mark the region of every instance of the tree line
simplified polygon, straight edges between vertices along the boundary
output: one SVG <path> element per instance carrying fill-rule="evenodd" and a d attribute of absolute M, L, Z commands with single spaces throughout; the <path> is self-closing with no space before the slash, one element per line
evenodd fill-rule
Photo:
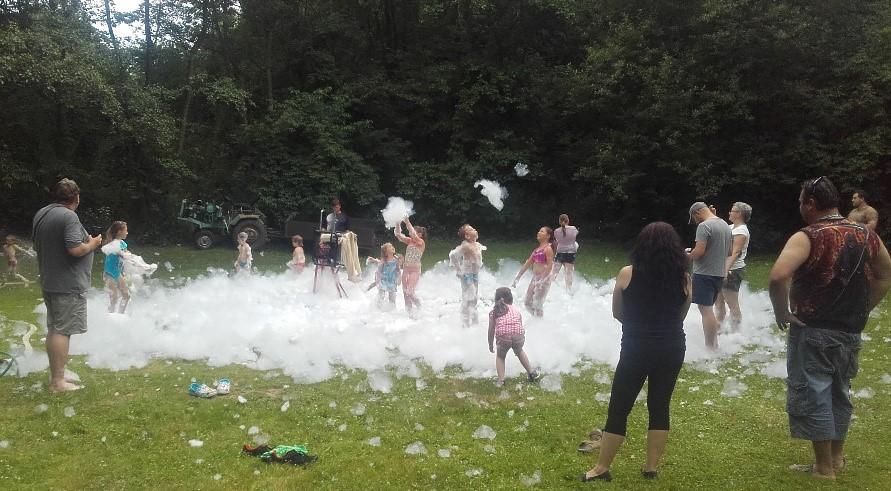
<path fill-rule="evenodd" d="M 650 220 L 665 220 L 682 227 L 689 204 L 702 198 L 725 214 L 733 200 L 753 205 L 754 247 L 773 247 L 800 225 L 795 202 L 799 182 L 808 176 L 828 175 L 846 192 L 862 187 L 885 218 L 891 211 L 891 122 L 891 8 L 886 1 L 693 0 L 146 0 L 133 12 L 118 11 L 110 0 L 0 0 L 0 199 L 6 224 L 23 226 L 48 198 L 45 189 L 63 175 L 80 183 L 84 215 L 129 220 L 137 233 L 158 235 L 172 224 L 182 197 L 254 202 L 276 223 L 292 214 L 310 220 L 337 195 L 351 215 L 373 217 L 391 195 L 414 200 L 420 222 L 442 237 L 467 220 L 490 236 L 531 237 L 540 225 L 554 223 L 558 213 L 568 213 L 589 237 L 628 238 Z M 503 211 L 493 210 L 472 183 L 482 178 L 500 181 L 510 193 Z M 115 29 L 126 24 L 136 36 L 121 40 Z M 529 167 L 526 177 L 514 174 L 517 162 Z M 879 230 L 891 231 L 886 219 Z"/>

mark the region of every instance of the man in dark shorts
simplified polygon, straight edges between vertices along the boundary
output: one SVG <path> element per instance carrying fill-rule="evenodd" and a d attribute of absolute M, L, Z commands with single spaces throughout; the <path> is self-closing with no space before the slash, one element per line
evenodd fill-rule
<path fill-rule="evenodd" d="M 815 464 L 794 465 L 789 468 L 808 472 L 817 477 L 831 479 L 847 465 L 843 450 L 853 408 L 849 395 L 851 381 L 858 371 L 858 357 L 861 347 L 861 336 L 870 312 L 883 298 L 891 285 L 891 258 L 881 240 L 864 225 L 851 222 L 838 213 L 839 194 L 832 182 L 824 176 L 804 182 L 799 197 L 799 211 L 807 225 L 789 239 L 770 272 L 770 295 L 777 323 L 782 330 L 789 328 L 787 348 L 787 409 L 792 437 L 811 441 L 815 457 Z"/>
<path fill-rule="evenodd" d="M 100 247 L 101 235 L 91 237 L 84 228 L 75 212 L 80 202 L 79 188 L 73 180 L 63 179 L 53 186 L 51 193 L 56 202 L 41 209 L 36 213 L 33 222 L 33 238 L 38 260 L 41 287 L 47 310 L 47 328 L 46 347 L 50 368 L 50 390 L 56 392 L 76 390 L 82 387 L 65 380 L 64 373 L 67 362 L 71 335 L 85 333 L 87 329 L 86 291 L 90 288 L 93 252 Z"/>
<path fill-rule="evenodd" d="M 730 253 L 732 242 L 731 229 L 727 223 L 715 215 L 710 207 L 703 202 L 695 202 L 689 209 L 690 223 L 697 223 L 695 247 L 687 251 L 693 263 L 692 276 L 693 295 L 692 302 L 698 305 L 702 320 L 706 347 L 712 350 L 718 350 L 717 336 L 719 324 L 714 311 L 714 305 L 723 284 L 726 273 L 725 264 Z"/>

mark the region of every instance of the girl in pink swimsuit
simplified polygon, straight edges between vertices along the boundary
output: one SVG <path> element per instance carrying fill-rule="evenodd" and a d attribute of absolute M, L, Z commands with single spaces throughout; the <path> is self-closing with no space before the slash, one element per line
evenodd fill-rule
<path fill-rule="evenodd" d="M 406 245 L 406 250 L 403 268 L 402 279 L 403 291 L 406 310 L 412 318 L 415 313 L 415 308 L 420 308 L 421 304 L 415 293 L 416 287 L 421 275 L 421 270 L 422 266 L 421 261 L 426 245 L 425 241 L 426 237 L 426 229 L 423 227 L 414 227 L 407 217 L 403 220 L 409 233 L 408 237 L 402 234 L 401 225 L 394 229 L 395 235 L 398 240 Z"/>
<path fill-rule="evenodd" d="M 554 253 L 551 243 L 553 232 L 550 227 L 542 227 L 537 234 L 538 246 L 520 269 L 513 283 L 514 288 L 527 269 L 532 268 L 533 277 L 527 290 L 524 304 L 533 315 L 537 317 L 543 316 L 543 304 L 549 290 L 554 259 Z"/>

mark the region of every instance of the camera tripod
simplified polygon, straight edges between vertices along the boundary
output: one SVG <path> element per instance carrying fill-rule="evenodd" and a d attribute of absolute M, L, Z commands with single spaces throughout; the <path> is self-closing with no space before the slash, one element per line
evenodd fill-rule
<path fill-rule="evenodd" d="M 334 280 L 335 287 L 337 291 L 339 298 L 347 297 L 347 293 L 340 281 L 338 273 L 343 265 L 338 258 L 340 249 L 339 244 L 341 234 L 334 232 L 327 234 L 327 243 L 325 239 L 326 234 L 319 230 L 319 239 L 313 259 L 315 266 L 313 285 L 313 294 L 317 293 L 319 285 L 318 283 L 320 271 L 329 270 Z"/>

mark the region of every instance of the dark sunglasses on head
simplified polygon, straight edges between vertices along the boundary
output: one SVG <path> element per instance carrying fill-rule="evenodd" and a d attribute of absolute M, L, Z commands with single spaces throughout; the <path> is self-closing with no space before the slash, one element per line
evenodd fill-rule
<path fill-rule="evenodd" d="M 812 181 L 809 185 L 808 187 L 809 189 L 808 194 L 812 196 L 814 195 L 815 190 L 816 186 L 819 182 L 825 178 L 825 176 L 820 176 Z"/>

